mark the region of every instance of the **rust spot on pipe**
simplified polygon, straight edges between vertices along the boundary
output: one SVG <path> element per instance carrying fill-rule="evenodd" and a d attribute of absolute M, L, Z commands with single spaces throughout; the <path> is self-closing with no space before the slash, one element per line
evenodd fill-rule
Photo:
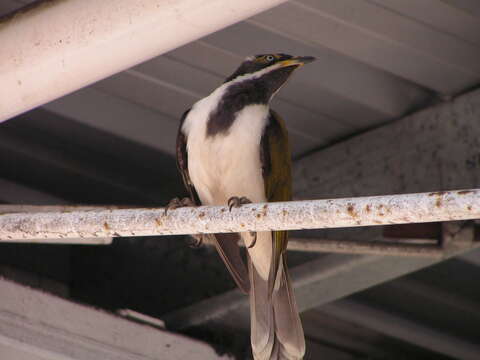
<path fill-rule="evenodd" d="M 200 219 L 204 217 L 205 217 L 205 212 L 200 212 L 198 216 Z"/>
<path fill-rule="evenodd" d="M 288 211 L 284 209 L 282 211 L 283 216 L 284 216 L 288 215 Z"/>
<path fill-rule="evenodd" d="M 437 198 L 435 205 L 436 207 L 440 208 L 442 205 L 442 200 L 441 198 Z"/>
<path fill-rule="evenodd" d="M 104 222 L 103 226 L 105 230 L 108 230 L 106 231 L 110 230 L 110 228 L 107 222 Z"/>
<path fill-rule="evenodd" d="M 442 196 L 446 194 L 448 192 L 444 191 L 437 191 L 439 192 L 435 192 L 429 193 L 428 197 L 429 196 Z"/>
<path fill-rule="evenodd" d="M 257 218 L 261 218 L 262 216 L 262 214 L 258 213 L 256 215 Z"/>
<path fill-rule="evenodd" d="M 462 190 L 464 191 L 458 191 L 457 194 L 460 195 L 464 195 L 472 193 L 474 193 L 474 191 L 466 190 Z"/>
<path fill-rule="evenodd" d="M 351 204 L 349 204 L 347 208 L 347 211 L 350 216 L 354 218 L 358 216 L 358 214 L 355 210 L 355 207 Z"/>
<path fill-rule="evenodd" d="M 470 212 L 472 210 L 472 206 L 469 205 L 467 208 Z"/>
<path fill-rule="evenodd" d="M 155 222 L 157 226 L 162 226 L 163 223 L 162 222 L 159 218 L 155 218 Z"/>
<path fill-rule="evenodd" d="M 370 213 L 371 211 L 371 206 L 370 205 L 366 205 L 366 207 L 365 208 L 367 213 Z"/>

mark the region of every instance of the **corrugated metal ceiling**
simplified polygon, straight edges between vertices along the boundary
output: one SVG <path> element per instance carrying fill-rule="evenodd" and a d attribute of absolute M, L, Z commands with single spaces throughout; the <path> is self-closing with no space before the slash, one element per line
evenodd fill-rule
<path fill-rule="evenodd" d="M 403 0 L 303 0 L 288 2 L 271 10 L 132 68 L 46 106 L 50 110 L 171 153 L 174 149 L 172 142 L 179 116 L 194 102 L 211 92 L 247 55 L 268 52 L 281 52 L 312 55 L 318 58 L 317 62 L 299 71 L 277 97 L 273 105 L 286 119 L 293 140 L 294 154 L 299 155 L 314 148 L 324 146 L 344 137 L 397 118 L 435 99 L 438 93 L 444 96 L 456 94 L 480 83 L 480 21 L 478 1 Z M 10 0 L 2 3 L 4 11 L 12 9 L 17 3 Z M 116 118 L 118 111 L 128 114 L 124 120 Z M 88 104 L 95 103 L 91 112 Z"/>
<path fill-rule="evenodd" d="M 38 112 L 31 118 L 65 139 L 70 130 L 86 136 L 72 141 L 73 146 L 110 147 L 110 153 L 130 160 L 128 153 L 145 151 L 145 158 L 155 161 L 145 149 L 150 149 L 173 155 L 179 116 L 194 102 L 208 94 L 230 74 L 247 55 L 270 52 L 283 52 L 317 57 L 318 61 L 301 69 L 275 99 L 273 106 L 286 119 L 291 135 L 295 156 L 332 144 L 341 139 L 394 120 L 431 103 L 445 100 L 480 84 L 480 0 L 299 0 L 292 1 L 146 62 L 44 106 L 45 112 Z M 449 331 L 459 333 L 463 324 L 478 324 L 479 315 L 478 306 L 469 302 L 479 296 L 468 292 L 450 301 L 444 297 L 432 295 L 444 288 L 444 294 L 462 279 L 459 275 L 448 280 L 446 274 L 454 267 L 465 268 L 462 274 L 478 272 L 478 266 L 467 265 L 455 260 L 430 271 L 430 275 L 413 275 L 408 286 L 387 284 L 373 291 L 356 295 L 358 302 L 371 302 L 428 324 L 434 329 L 455 321 L 454 316 L 435 317 L 437 313 L 454 308 L 461 322 Z M 307 335 L 318 342 L 327 341 L 363 353 L 374 354 L 374 358 L 398 358 L 392 350 L 398 349 L 422 357 L 417 349 L 407 349 L 404 344 L 396 344 L 378 332 L 365 332 L 352 325 L 332 320 L 320 308 L 304 314 Z M 111 178 L 119 193 L 130 184 L 119 175 L 123 169 L 110 173 L 106 170 L 95 178 L 106 190 L 90 195 L 101 196 L 114 186 L 99 177 Z M 132 200 L 146 188 L 145 197 L 152 197 L 157 183 L 142 179 L 141 183 L 132 184 Z M 10 12 L 31 0 L 1 0 L 0 14 Z M 408 308 L 413 303 L 420 303 L 431 295 L 436 298 L 433 307 Z M 22 122 L 28 124 L 24 117 L 1 124 L 0 129 L 22 127 Z M 131 144 L 119 153 L 118 139 L 127 139 Z M 475 280 L 463 279 L 462 289 L 473 288 Z M 473 342 L 475 336 L 469 327 L 461 335 Z M 79 127 L 78 122 L 100 133 L 88 138 L 90 132 Z M 80 176 L 74 169 L 70 179 Z M 85 173 L 97 166 L 90 163 Z M 47 118 L 50 113 L 56 114 L 54 120 Z M 159 173 L 156 182 L 166 177 Z M 172 161 L 167 171 L 174 171 Z M 141 175 L 144 170 L 133 168 Z M 98 164 L 104 160 L 94 157 Z"/>

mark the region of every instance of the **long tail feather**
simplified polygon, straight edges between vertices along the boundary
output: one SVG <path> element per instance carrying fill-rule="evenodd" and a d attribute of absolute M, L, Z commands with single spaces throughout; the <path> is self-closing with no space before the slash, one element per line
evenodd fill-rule
<path fill-rule="evenodd" d="M 239 251 L 239 247 L 237 242 L 240 237 L 238 233 L 226 233 L 222 234 L 208 235 L 214 240 L 216 248 L 219 254 L 240 290 L 245 293 L 249 293 L 250 284 L 248 278 L 247 269 L 242 259 Z"/>
<path fill-rule="evenodd" d="M 268 282 L 260 276 L 249 258 L 250 294 L 251 328 L 251 340 L 253 356 L 255 360 L 278 360 L 282 359 L 291 360 L 298 360 L 302 359 L 305 352 L 305 344 L 303 331 L 289 279 L 283 255 L 278 272 L 278 290 L 276 285 L 272 298 L 269 297 L 269 289 Z"/>
<path fill-rule="evenodd" d="M 273 295 L 273 301 L 275 325 L 275 333 L 279 343 L 281 344 L 280 348 L 280 352 L 285 359 L 302 359 L 305 352 L 305 341 L 304 334 L 295 299 L 285 259 L 285 255 L 282 255 L 282 259 L 279 270 L 280 284 L 279 289 Z"/>

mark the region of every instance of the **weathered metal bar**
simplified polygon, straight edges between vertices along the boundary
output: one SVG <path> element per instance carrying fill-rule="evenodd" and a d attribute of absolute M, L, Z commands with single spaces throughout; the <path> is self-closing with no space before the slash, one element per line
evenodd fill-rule
<path fill-rule="evenodd" d="M 365 241 L 343 240 L 330 239 L 290 238 L 288 242 L 288 250 L 292 251 L 309 252 L 341 253 L 346 254 L 361 254 L 376 255 L 399 256 L 427 257 L 440 258 L 445 255 L 445 250 L 432 241 L 429 243 L 408 243 L 405 238 L 404 241 Z M 206 239 L 204 241 L 205 245 L 214 245 L 213 241 Z M 246 246 L 240 240 L 239 246 Z"/>
<path fill-rule="evenodd" d="M 58 212 L 63 212 L 92 210 L 109 209 L 118 208 L 118 206 L 111 206 L 107 207 L 103 206 L 65 205 L 24 205 L 0 204 L 0 214 L 33 213 Z M 41 241 L 34 239 L 30 239 L 26 238 L 22 239 L 16 239 L 15 242 L 20 243 L 31 243 L 54 244 L 59 244 L 94 245 L 92 244 L 101 245 L 108 245 L 112 243 L 112 237 L 94 237 L 74 238 L 64 239 L 56 237 L 58 238 L 41 239 Z M 63 202 L 57 198 L 56 200 L 52 197 L 58 203 Z M 0 239 L 0 241 L 4 240 L 6 239 Z"/>
<path fill-rule="evenodd" d="M 288 250 L 306 252 L 320 252 L 339 253 L 405 256 L 434 257 L 441 257 L 444 253 L 443 249 L 438 246 L 431 241 L 430 244 L 409 243 L 403 239 L 403 241 L 360 241 L 324 239 L 290 238 L 288 245 Z M 30 212 L 67 212 L 83 210 L 105 210 L 119 208 L 116 206 L 107 207 L 95 206 L 81 206 L 59 205 L 52 206 L 24 205 L 0 205 L 0 214 L 10 214 Z M 30 243 L 67 244 L 90 244 L 107 245 L 112 242 L 112 238 L 93 237 L 95 238 L 51 238 L 38 240 L 32 239 L 18 239 L 14 242 Z M 205 245 L 215 245 L 207 237 L 203 240 Z M 244 246 L 244 242 L 239 242 L 239 246 Z"/>
<path fill-rule="evenodd" d="M 439 258 L 443 256 L 445 252 L 442 248 L 435 244 L 412 244 L 396 242 L 382 241 L 362 241 L 344 240 L 322 239 L 309 239 L 291 238 L 288 243 L 288 250 L 308 252 L 323 252 L 334 253 L 357 254 L 383 255 L 394 256 L 407 256 L 428 257 Z"/>
<path fill-rule="evenodd" d="M 10 214 L 0 214 L 0 240 L 70 238 L 83 237 L 139 236 L 234 232 L 349 227 L 423 222 L 480 219 L 480 189 L 411 194 L 320 200 L 251 204 L 230 210 L 225 206 L 206 206 L 175 209 L 165 213 L 164 209 L 119 209 L 61 212 Z"/>

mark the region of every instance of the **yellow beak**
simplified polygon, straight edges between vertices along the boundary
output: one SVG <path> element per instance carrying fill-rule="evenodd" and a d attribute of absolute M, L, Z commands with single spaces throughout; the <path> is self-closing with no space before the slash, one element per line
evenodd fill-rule
<path fill-rule="evenodd" d="M 316 57 L 308 56 L 305 56 L 301 57 L 293 57 L 293 58 L 281 61 L 279 63 L 281 67 L 296 66 L 301 66 L 305 64 L 309 63 L 317 59 L 314 58 Z"/>

